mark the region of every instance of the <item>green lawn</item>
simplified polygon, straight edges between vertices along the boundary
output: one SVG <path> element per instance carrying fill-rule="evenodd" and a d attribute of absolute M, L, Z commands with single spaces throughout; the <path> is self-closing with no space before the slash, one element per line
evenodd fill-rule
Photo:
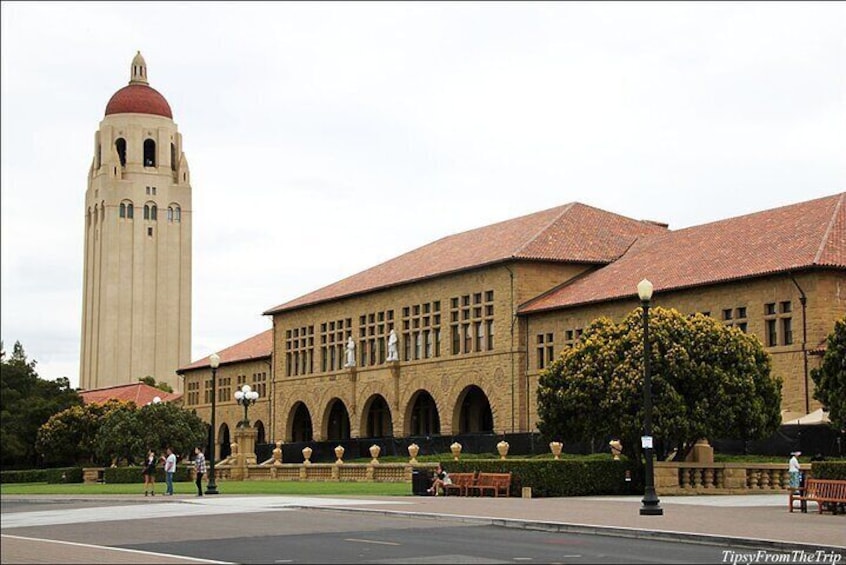
<path fill-rule="evenodd" d="M 340 482 L 276 481 L 270 480 L 259 481 L 217 481 L 217 487 L 220 494 L 233 495 L 341 495 L 353 496 L 376 495 L 398 496 L 411 495 L 411 485 L 407 483 Z M 59 495 L 138 495 L 143 497 L 144 487 L 141 482 L 134 484 L 56 484 L 38 483 L 4 484 L 0 485 L 0 495 L 38 494 Z M 193 482 L 174 482 L 174 494 L 196 495 L 196 488 Z M 156 483 L 156 495 L 165 493 L 165 483 Z"/>

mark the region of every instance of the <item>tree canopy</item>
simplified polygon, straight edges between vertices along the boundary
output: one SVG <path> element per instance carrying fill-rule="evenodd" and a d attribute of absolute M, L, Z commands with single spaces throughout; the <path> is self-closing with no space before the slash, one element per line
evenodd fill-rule
<path fill-rule="evenodd" d="M 653 435 L 665 445 L 688 446 L 701 437 L 754 439 L 764 437 L 776 430 L 780 422 L 781 380 L 771 376 L 769 359 L 758 339 L 699 314 L 687 317 L 672 309 L 653 308 L 649 318 L 653 404 Z M 573 442 L 619 437 L 630 456 L 638 449 L 643 428 L 643 342 L 642 309 L 637 308 L 618 324 L 607 318 L 596 319 L 584 332 L 577 344 L 563 353 L 540 377 L 537 394 L 540 432 L 547 438 Z"/>
<path fill-rule="evenodd" d="M 826 344 L 826 350 L 820 367 L 811 371 L 811 375 L 815 385 L 814 397 L 822 403 L 825 410 L 829 411 L 829 418 L 833 427 L 840 430 L 846 429 L 846 315 L 841 319 L 836 321 L 834 329 L 827 339 Z"/>
<path fill-rule="evenodd" d="M 37 452 L 41 454 L 47 464 L 92 464 L 96 462 L 94 456 L 97 437 L 104 417 L 112 411 L 124 407 L 125 403 L 115 400 L 103 404 L 93 403 L 71 407 L 51 416 L 48 421 L 39 428 L 35 445 Z"/>
<path fill-rule="evenodd" d="M 3 468 L 20 467 L 36 467 L 40 462 L 35 446 L 38 429 L 54 414 L 74 405 L 79 405 L 83 402 L 77 392 L 71 388 L 69 381 L 65 376 L 54 381 L 41 379 L 35 370 L 36 360 L 28 360 L 21 342 L 15 342 L 11 356 L 7 359 L 5 351 L 0 342 L 0 464 Z"/>

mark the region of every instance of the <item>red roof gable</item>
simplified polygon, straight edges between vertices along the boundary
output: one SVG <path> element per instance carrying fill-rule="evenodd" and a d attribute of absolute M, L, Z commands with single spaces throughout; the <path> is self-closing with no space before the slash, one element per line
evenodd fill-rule
<path fill-rule="evenodd" d="M 271 357 L 272 349 L 273 330 L 269 329 L 265 331 L 239 343 L 217 352 L 220 358 L 220 365 Z M 177 370 L 177 374 L 181 374 L 188 370 L 210 367 L 208 356 Z"/>
<path fill-rule="evenodd" d="M 565 205 L 446 237 L 296 299 L 267 310 L 266 315 L 349 296 L 514 259 L 540 261 L 606 264 L 618 258 L 637 238 L 647 234 L 665 233 L 667 226 L 632 219 L 578 203 Z"/>
<path fill-rule="evenodd" d="M 636 284 L 645 277 L 654 283 L 655 292 L 691 287 L 812 267 L 829 267 L 846 269 L 846 192 L 832 196 L 658 235 L 641 238 L 617 261 L 524 304 L 518 311 L 523 314 L 589 303 L 636 296 Z"/>
<path fill-rule="evenodd" d="M 108 402 L 109 400 L 132 401 L 138 406 L 142 406 L 153 401 L 154 397 L 158 397 L 164 402 L 170 402 L 178 399 L 182 397 L 182 393 L 169 393 L 141 382 L 121 385 L 83 391 L 79 393 L 85 404 L 89 404 L 93 403 L 102 404 Z"/>

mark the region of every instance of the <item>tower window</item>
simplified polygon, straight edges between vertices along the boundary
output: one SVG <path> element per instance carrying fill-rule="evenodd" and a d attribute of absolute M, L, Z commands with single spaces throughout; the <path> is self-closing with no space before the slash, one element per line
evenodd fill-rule
<path fill-rule="evenodd" d="M 167 219 L 168 223 L 173 221 L 174 213 L 173 207 L 169 206 L 167 210 Z"/>
<path fill-rule="evenodd" d="M 177 205 L 174 209 L 174 218 L 176 222 L 181 222 L 181 208 Z"/>
<path fill-rule="evenodd" d="M 151 207 L 151 218 L 149 218 L 153 221 L 157 221 L 157 207 L 154 203 Z"/>
<path fill-rule="evenodd" d="M 118 138 L 115 142 L 116 149 L 117 151 L 121 166 L 125 168 L 126 162 L 126 141 L 122 138 Z"/>
<path fill-rule="evenodd" d="M 125 218 L 126 216 L 126 204 L 124 203 L 120 203 L 119 208 L 119 217 L 121 218 Z"/>
<path fill-rule="evenodd" d="M 147 235 L 150 237 L 154 236 L 153 235 L 153 227 L 148 227 L 147 230 Z"/>
<path fill-rule="evenodd" d="M 144 167 L 156 167 L 156 148 L 155 141 L 151 139 L 146 139 L 144 142 Z"/>
<path fill-rule="evenodd" d="M 134 206 L 132 203 L 128 203 L 127 206 L 127 218 L 129 219 L 133 219 L 134 217 Z"/>
<path fill-rule="evenodd" d="M 176 149 L 175 144 L 171 143 L 171 168 L 174 172 L 176 169 L 177 164 L 176 161 Z"/>
<path fill-rule="evenodd" d="M 145 204 L 144 209 L 144 220 L 150 220 L 150 206 L 147 204 Z"/>

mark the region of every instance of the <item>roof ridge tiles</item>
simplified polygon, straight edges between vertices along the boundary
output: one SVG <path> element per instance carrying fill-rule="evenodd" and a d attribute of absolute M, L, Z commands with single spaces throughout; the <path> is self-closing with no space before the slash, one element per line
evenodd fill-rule
<path fill-rule="evenodd" d="M 511 256 L 513 258 L 520 257 L 520 252 L 526 249 L 529 245 L 533 243 L 544 233 L 560 221 L 563 216 L 572 210 L 574 206 L 582 204 L 574 201 L 559 207 L 549 209 L 561 208 L 561 211 L 545 225 L 515 249 Z"/>
<path fill-rule="evenodd" d="M 838 219 L 838 216 L 843 212 L 844 199 L 846 199 L 846 192 L 840 194 L 840 196 L 825 232 L 824 236 L 821 240 L 820 245 L 814 258 L 814 264 L 820 264 L 821 259 Z"/>

